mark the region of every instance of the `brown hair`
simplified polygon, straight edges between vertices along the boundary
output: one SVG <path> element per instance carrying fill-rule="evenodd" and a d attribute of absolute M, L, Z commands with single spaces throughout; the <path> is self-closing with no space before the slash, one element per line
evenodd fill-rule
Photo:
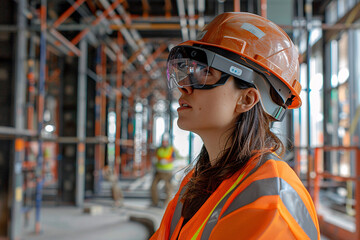
<path fill-rule="evenodd" d="M 261 153 L 257 159 L 259 163 L 263 154 L 269 152 L 280 150 L 280 156 L 284 151 L 284 145 L 277 136 L 270 131 L 270 124 L 273 120 L 270 116 L 265 113 L 259 101 L 252 109 L 239 115 L 235 125 L 230 136 L 227 140 L 227 142 L 231 141 L 229 148 L 224 150 L 214 165 L 210 165 L 209 155 L 204 145 L 201 151 L 194 167 L 194 174 L 186 186 L 186 190 L 181 200 L 183 202 L 182 215 L 188 221 L 199 209 L 220 184 L 224 180 L 229 178 L 243 168 L 249 160 L 252 157 L 257 153 Z M 235 84 L 238 89 L 245 89 L 254 86 L 235 78 Z"/>

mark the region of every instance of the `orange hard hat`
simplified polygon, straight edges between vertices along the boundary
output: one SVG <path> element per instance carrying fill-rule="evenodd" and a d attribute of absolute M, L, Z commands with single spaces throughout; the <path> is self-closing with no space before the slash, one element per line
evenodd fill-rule
<path fill-rule="evenodd" d="M 289 91 L 289 99 L 285 99 L 288 103 L 288 108 L 293 109 L 301 106 L 301 100 L 299 95 L 301 90 L 301 86 L 299 82 L 299 67 L 298 52 L 295 46 L 287 34 L 278 26 L 269 20 L 260 16 L 254 14 L 242 12 L 233 12 L 231 13 L 223 13 L 214 18 L 198 35 L 197 40 L 187 41 L 179 45 L 183 45 L 219 48 L 231 53 L 235 53 L 247 66 L 260 73 L 267 78 L 271 86 L 276 89 L 279 84 L 285 86 Z M 224 54 L 226 58 L 229 55 Z"/>

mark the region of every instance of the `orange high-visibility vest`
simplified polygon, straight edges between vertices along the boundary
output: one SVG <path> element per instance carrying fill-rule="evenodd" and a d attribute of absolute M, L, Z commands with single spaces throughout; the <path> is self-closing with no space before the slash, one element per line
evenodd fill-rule
<path fill-rule="evenodd" d="M 258 166 L 254 161 L 250 160 L 244 170 L 223 181 L 216 190 L 189 221 L 183 226 L 183 217 L 181 216 L 182 204 L 179 197 L 184 191 L 184 187 L 191 177 L 193 171 L 187 175 L 182 182 L 179 190 L 172 201 L 168 205 L 159 228 L 150 240 L 188 240 L 197 239 L 201 240 L 208 239 L 214 240 L 233 239 L 272 239 L 320 239 L 319 225 L 314 205 L 309 194 L 293 170 L 283 161 L 273 154 L 269 154 L 262 165 Z"/>

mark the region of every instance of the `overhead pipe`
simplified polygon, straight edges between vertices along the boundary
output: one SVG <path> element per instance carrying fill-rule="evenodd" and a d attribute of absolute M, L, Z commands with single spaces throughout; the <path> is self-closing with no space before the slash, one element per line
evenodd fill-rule
<path fill-rule="evenodd" d="M 188 30 L 187 25 L 187 21 L 185 11 L 185 7 L 184 0 L 177 0 L 178 13 L 180 18 L 180 23 L 182 36 L 182 40 L 185 41 L 189 40 Z"/>
<path fill-rule="evenodd" d="M 80 31 L 84 30 L 95 18 L 89 10 L 81 5 L 77 8 L 77 12 L 82 16 L 82 20 L 84 21 L 84 24 L 77 24 L 74 26 L 68 24 L 67 23 L 65 27 L 64 25 L 58 27 L 57 29 L 63 31 L 67 31 L 65 30 L 72 31 L 76 30 Z M 87 39 L 90 44 L 95 47 L 99 44 L 99 42 L 94 34 L 93 30 L 87 33 Z M 67 0 L 68 3 L 72 5 L 73 5 L 76 3 L 72 0 Z M 89 1 L 87 1 L 88 7 L 89 5 Z M 78 26 L 80 25 L 81 27 L 79 28 Z"/>
<path fill-rule="evenodd" d="M 97 74 L 90 69 L 87 69 L 87 75 L 88 77 L 96 82 L 100 82 L 101 80 Z M 121 89 L 112 88 L 112 91 L 115 92 L 121 91 L 121 92 L 124 96 L 129 97 L 130 92 L 126 87 L 122 86 Z M 106 84 L 105 84 L 105 86 L 108 86 Z M 106 87 L 104 87 L 106 88 L 108 87 Z"/>
<path fill-rule="evenodd" d="M 131 66 L 132 62 L 137 59 L 143 66 L 146 59 L 144 57 L 140 58 L 138 57 L 142 51 L 145 47 L 145 43 L 142 41 L 140 36 L 136 30 L 132 30 L 133 37 L 130 33 L 127 28 L 123 27 L 125 25 L 124 24 L 121 19 L 116 16 L 114 11 L 110 11 L 112 12 L 109 12 L 109 17 L 110 15 L 112 21 L 120 27 L 120 31 L 127 42 L 130 46 L 135 52 L 132 56 L 128 61 L 124 61 L 122 68 L 126 71 L 129 66 Z M 124 9 L 121 5 L 117 5 L 116 9 L 124 19 L 129 19 L 125 21 L 129 21 L 130 18 Z M 106 8 L 109 8 L 110 4 L 107 0 L 100 0 L 101 4 Z M 145 49 L 144 54 L 148 55 L 148 53 Z M 138 46 L 138 44 L 144 45 L 142 46 Z M 123 53 L 120 54 L 123 55 Z M 133 39 L 136 38 L 138 39 Z"/>
<path fill-rule="evenodd" d="M 116 53 L 115 53 L 108 47 L 106 45 L 104 50 L 106 54 L 111 60 L 111 61 L 115 62 L 118 60 L 116 60 L 117 58 Z"/>
<path fill-rule="evenodd" d="M 68 55 L 70 50 L 71 54 L 72 53 L 69 48 L 67 48 L 56 39 L 52 34 L 48 34 L 47 37 L 47 42 L 51 44 L 48 44 L 47 49 L 53 53 L 57 55 L 62 55 L 60 54 L 67 55 Z M 38 44 L 40 41 L 40 39 L 36 39 L 36 36 L 35 39 L 34 37 L 35 41 Z"/>
<path fill-rule="evenodd" d="M 122 64 L 121 68 L 122 66 L 122 71 L 133 71 L 135 70 L 135 66 L 131 63 L 130 63 L 126 57 L 115 42 L 111 41 L 108 37 L 107 39 L 106 37 L 105 42 L 115 53 L 118 53 L 118 55 L 120 58 L 120 60 L 122 63 L 127 65 L 127 66 L 126 70 Z"/>
<path fill-rule="evenodd" d="M 87 35 L 87 39 L 90 45 L 93 45 L 91 46 L 96 47 L 99 43 L 98 39 L 97 38 L 93 32 L 89 32 Z"/>
<path fill-rule="evenodd" d="M 100 23 L 102 19 L 107 17 L 109 14 L 113 14 L 114 13 L 114 9 L 121 3 L 125 0 L 115 0 L 111 6 L 107 7 L 105 11 L 92 22 L 90 27 L 87 28 L 82 31 L 70 41 L 76 45 L 82 38 L 86 36 L 86 35 L 91 29 L 91 27 L 93 27 Z"/>
<path fill-rule="evenodd" d="M 106 18 L 107 17 L 103 17 L 93 26 L 105 25 L 101 28 L 105 29 L 109 29 L 109 23 Z M 116 61 L 116 57 L 115 55 L 109 48 L 105 47 L 104 52 L 105 50 L 106 55 L 113 61 Z M 85 12 L 87 11 L 79 7 L 79 12 L 85 20 L 86 19 L 89 17 L 87 16 L 91 16 L 91 14 Z M 90 41 L 94 44 L 94 43 L 98 44 L 94 35 L 90 30 L 87 34 L 87 37 L 88 35 Z M 91 25 L 92 24 L 103 14 L 103 15 L 107 13 L 102 12 L 104 13 L 100 14 L 98 18 L 92 21 Z M 114 11 L 109 10 L 108 16 L 109 15 L 114 15 Z M 113 6 L 109 4 L 104 8 L 109 9 Z M 70 1 L 68 1 L 74 5 L 77 4 L 71 1 Z"/>
<path fill-rule="evenodd" d="M 150 52 L 150 51 L 146 45 L 145 44 L 138 31 L 135 29 L 131 27 L 130 28 L 130 32 L 132 36 L 132 37 L 136 43 L 142 51 L 142 52 L 145 56 L 144 59 L 143 59 L 140 54 L 138 60 L 142 65 L 144 63 L 145 59 L 149 56 Z M 131 24 L 131 17 L 125 10 L 122 5 L 119 5 L 116 9 L 127 24 Z M 121 29 L 119 30 L 123 33 L 125 29 Z M 123 35 L 127 41 L 128 40 L 124 34 Z"/>
<path fill-rule="evenodd" d="M 154 62 L 161 53 L 167 48 L 167 44 L 163 43 L 156 49 L 156 51 L 149 56 L 145 62 L 144 66 L 151 64 L 151 62 Z"/>
<path fill-rule="evenodd" d="M 86 0 L 78 0 L 73 4 L 52 24 L 53 29 L 54 28 L 56 28 L 68 18 L 72 13 L 76 11 L 77 8 L 81 6 L 81 4 Z"/>
<path fill-rule="evenodd" d="M 132 17 L 127 12 L 122 5 L 120 5 L 115 9 L 118 11 L 125 23 L 126 27 L 132 27 L 130 26 L 132 22 Z M 115 0 L 111 0 L 113 1 Z"/>
<path fill-rule="evenodd" d="M 91 18 L 93 22 L 94 18 L 92 15 L 93 14 L 86 9 L 81 6 L 78 9 L 79 14 L 82 16 L 85 21 L 85 22 L 90 23 L 87 19 Z M 97 46 L 99 43 L 94 34 L 93 31 L 89 31 L 87 35 L 87 39 L 93 46 Z M 115 61 L 114 55 L 115 55 L 110 49 L 106 48 L 105 47 L 105 52 L 109 58 L 110 58 Z M 99 24 L 103 24 L 107 26 L 109 25 L 109 24 L 106 18 L 103 18 L 100 22 Z M 74 1 L 70 0 L 68 0 L 69 3 L 73 5 L 77 4 Z M 111 41 L 107 40 L 110 38 L 105 38 L 105 42 L 109 45 L 109 41 L 111 44 Z M 121 58 L 126 60 L 126 58 L 123 54 Z M 113 49 L 115 48 L 113 47 L 112 47 Z M 115 52 L 117 52 L 116 49 Z"/>
<path fill-rule="evenodd" d="M 54 36 L 55 39 L 61 43 L 68 49 L 67 53 L 69 54 L 71 52 L 75 54 L 76 56 L 80 56 L 81 54 L 81 53 L 80 49 L 76 47 L 73 43 L 68 40 L 59 32 L 53 28 L 52 27 L 49 31 L 50 34 Z M 59 45 L 55 43 L 56 47 L 57 46 Z M 47 39 L 51 39 L 53 38 L 49 38 Z"/>
<path fill-rule="evenodd" d="M 120 54 L 119 52 L 120 59 L 122 62 L 123 63 L 122 68 L 123 71 L 128 72 L 135 71 L 136 69 L 134 65 L 133 66 L 132 62 L 129 62 L 127 58 L 126 58 L 122 52 Z M 115 53 L 110 50 L 109 51 L 113 52 L 111 53 L 112 55 L 116 53 L 116 50 Z M 125 67 L 126 64 L 126 69 Z M 116 62 L 116 59 L 115 60 Z"/>
<path fill-rule="evenodd" d="M 131 32 L 135 39 L 139 45 L 141 49 L 141 53 L 143 53 L 137 56 L 137 60 L 141 63 L 146 72 L 149 72 L 149 66 L 154 67 L 156 67 L 157 63 L 154 61 L 150 62 L 150 64 L 146 64 L 147 60 L 147 59 L 151 58 L 151 53 L 152 49 L 150 50 L 141 37 L 138 31 L 134 29 L 131 29 Z M 151 79 L 153 79 L 152 75 L 150 74 L 148 74 Z"/>
<path fill-rule="evenodd" d="M 121 27 L 120 31 L 127 42 L 132 47 L 135 52 L 137 58 L 136 59 L 145 67 L 144 63 L 149 56 L 150 55 L 150 51 L 146 45 L 145 44 L 139 33 L 136 29 L 130 28 L 130 33 L 127 28 Z M 125 21 L 131 23 L 131 19 L 130 15 L 126 12 L 122 5 L 118 5 L 116 9 Z M 112 20 L 120 26 L 124 25 L 120 19 L 113 16 Z M 105 7 L 109 5 L 108 1 L 106 0 L 100 0 L 101 2 Z M 124 64 L 124 69 L 128 68 L 128 64 Z M 151 64 L 156 66 L 156 62 L 151 62 L 153 63 Z M 131 62 L 129 58 L 129 62 L 132 63 L 132 60 Z M 138 54 L 138 51 L 142 52 Z M 142 55 L 144 53 L 145 57 Z M 150 74 L 150 78 L 152 78 Z M 115 13 L 110 13 L 113 14 Z"/>
<path fill-rule="evenodd" d="M 138 31 L 135 29 L 131 28 L 130 31 L 130 32 L 132 35 L 134 39 L 137 43 L 139 46 L 142 52 L 145 56 L 148 56 L 150 53 L 150 51 L 146 45 Z M 143 61 L 145 60 L 140 60 L 141 63 L 145 62 Z"/>
<path fill-rule="evenodd" d="M 125 27 L 121 27 L 120 30 L 121 33 L 126 41 L 133 50 L 136 51 L 140 48 L 134 40 L 132 36 L 129 32 Z M 121 19 L 117 18 L 115 12 L 112 12 L 109 14 L 111 18 L 112 16 L 112 21 L 113 21 L 119 26 L 124 26 L 124 24 Z M 100 0 L 101 4 L 106 8 L 110 7 L 110 3 L 106 0 Z M 121 5 L 118 5 L 116 9 L 119 13 L 123 12 L 123 9 Z"/>
<path fill-rule="evenodd" d="M 68 40 L 59 32 L 53 28 L 52 27 L 49 31 L 49 33 L 51 34 L 47 35 L 46 41 L 48 41 L 49 42 L 61 52 L 62 52 L 67 55 L 68 53 L 69 55 L 69 51 L 74 54 L 78 56 L 81 54 L 81 51 L 72 43 Z M 41 19 L 41 17 L 37 10 L 31 7 L 29 7 L 30 12 L 34 15 Z M 67 50 L 64 49 L 67 48 Z"/>
<path fill-rule="evenodd" d="M 129 64 L 133 63 L 138 57 L 141 53 L 141 49 L 138 49 L 137 51 L 133 53 L 131 57 L 129 58 L 127 63 L 124 65 L 124 69 L 125 69 L 127 68 Z"/>

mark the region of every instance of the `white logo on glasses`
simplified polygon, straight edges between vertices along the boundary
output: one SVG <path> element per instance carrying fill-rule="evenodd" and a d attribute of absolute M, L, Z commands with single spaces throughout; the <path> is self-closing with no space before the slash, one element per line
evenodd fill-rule
<path fill-rule="evenodd" d="M 231 66 L 230 68 L 230 72 L 238 76 L 241 76 L 242 72 L 242 70 L 234 66 Z"/>

